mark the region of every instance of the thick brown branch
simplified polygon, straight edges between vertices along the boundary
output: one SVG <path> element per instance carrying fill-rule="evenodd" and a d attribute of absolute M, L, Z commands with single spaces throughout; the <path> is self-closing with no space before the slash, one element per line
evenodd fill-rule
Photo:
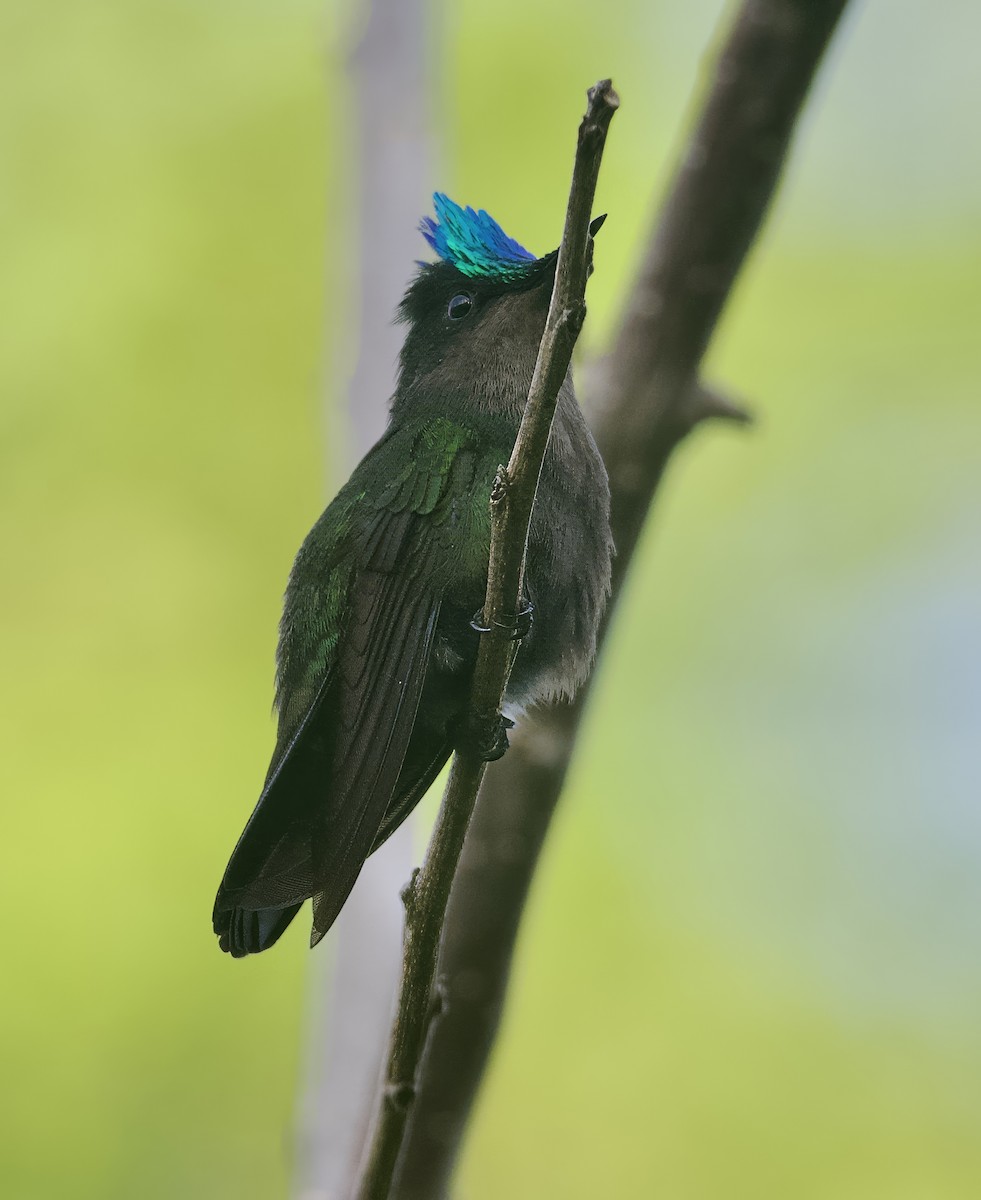
<path fill-rule="evenodd" d="M 508 468 L 500 471 L 491 500 L 492 527 L 488 581 L 484 612 L 490 631 L 481 637 L 470 705 L 477 719 L 499 714 L 512 661 L 512 643 L 502 628 L 519 605 L 529 524 L 558 395 L 585 313 L 584 297 L 587 275 L 590 214 L 607 130 L 619 102 L 609 79 L 589 90 L 587 111 L 580 127 L 572 184 L 551 302 L 525 411 Z M 434 988 L 438 950 L 451 886 L 485 766 L 474 753 L 457 752 L 423 869 L 405 891 L 406 922 L 402 979 L 377 1120 L 358 1189 L 359 1200 L 387 1200 L 415 1092 L 419 1064 L 432 1019 L 440 1004 Z"/>
<path fill-rule="evenodd" d="M 712 85 L 661 212 L 610 356 L 601 364 L 586 400 L 592 400 L 594 429 L 610 474 L 617 555 L 614 566 L 614 603 L 665 466 L 678 443 L 700 420 L 713 416 L 744 420 L 744 411 L 697 381 L 700 363 L 725 302 L 773 196 L 797 117 L 815 71 L 848 0 L 747 0 L 740 7 L 718 59 Z M 520 916 L 544 837 L 568 767 L 587 696 L 582 691 L 574 704 L 559 705 L 539 715 L 513 739 L 511 751 L 485 779 L 451 897 L 439 970 L 446 1007 L 429 1044 L 395 1195 L 400 1200 L 438 1200 L 445 1195 L 473 1101 L 498 1024 Z"/>

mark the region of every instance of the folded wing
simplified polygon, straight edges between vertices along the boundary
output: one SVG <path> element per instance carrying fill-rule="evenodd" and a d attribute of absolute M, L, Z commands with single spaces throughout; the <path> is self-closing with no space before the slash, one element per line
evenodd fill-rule
<path fill-rule="evenodd" d="M 305 899 L 315 896 L 314 942 L 331 926 L 378 839 L 405 759 L 431 654 L 447 553 L 444 521 L 432 518 L 454 456 L 446 457 L 445 443 L 440 449 L 446 465 L 441 471 L 413 446 L 400 456 L 383 496 L 369 508 L 358 496 L 353 527 L 345 532 L 347 549 L 326 583 L 322 576 L 311 596 L 325 594 L 343 574 L 343 629 L 331 632 L 330 654 L 305 647 L 306 677 L 316 673 L 316 686 L 290 687 L 280 702 L 295 705 L 295 694 L 310 696 L 302 715 L 278 746 L 263 792 L 228 864 L 215 904 L 213 924 L 222 948 L 236 957 L 264 950 L 276 941 Z"/>

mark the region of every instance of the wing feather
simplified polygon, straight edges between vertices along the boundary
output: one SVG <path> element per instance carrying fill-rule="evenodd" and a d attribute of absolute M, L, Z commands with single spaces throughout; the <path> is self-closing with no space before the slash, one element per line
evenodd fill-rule
<path fill-rule="evenodd" d="M 233 947 L 259 930 L 251 915 L 258 911 L 296 906 L 311 895 L 318 895 L 316 937 L 322 936 L 340 910 L 376 840 L 404 760 L 425 679 L 440 602 L 427 584 L 427 552 L 420 544 L 407 572 L 387 573 L 366 569 L 354 574 L 349 595 L 350 616 L 334 662 L 291 740 L 281 754 L 228 866 L 216 903 L 215 930 L 229 935 Z"/>

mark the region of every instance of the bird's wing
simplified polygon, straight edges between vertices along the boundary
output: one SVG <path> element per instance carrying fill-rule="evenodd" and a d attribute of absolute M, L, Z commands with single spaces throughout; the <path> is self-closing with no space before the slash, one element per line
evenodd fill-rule
<path fill-rule="evenodd" d="M 306 583 L 288 592 L 280 660 L 280 706 L 287 719 L 262 795 L 228 865 L 215 905 L 215 930 L 231 953 L 247 953 L 271 945 L 289 919 L 277 921 L 264 911 L 291 909 L 316 892 L 318 937 L 336 917 L 374 843 L 401 770 L 425 678 L 445 577 L 458 534 L 449 498 L 472 490 L 474 464 L 466 433 L 452 427 L 401 432 L 383 441 L 360 467 L 324 517 L 340 531 L 326 552 L 323 538 L 310 537 L 303 551 L 322 557 L 323 574 L 303 572 Z M 301 609 L 318 602 L 332 609 L 324 619 Z M 380 491 L 363 486 L 369 470 L 385 482 Z"/>

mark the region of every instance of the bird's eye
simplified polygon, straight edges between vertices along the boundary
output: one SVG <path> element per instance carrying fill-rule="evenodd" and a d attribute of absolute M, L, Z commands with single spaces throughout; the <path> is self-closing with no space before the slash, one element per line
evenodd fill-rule
<path fill-rule="evenodd" d="M 472 296 L 468 294 L 460 294 L 453 297 L 449 303 L 447 311 L 448 317 L 452 320 L 459 320 L 467 316 L 471 311 L 474 304 L 474 300 Z"/>

